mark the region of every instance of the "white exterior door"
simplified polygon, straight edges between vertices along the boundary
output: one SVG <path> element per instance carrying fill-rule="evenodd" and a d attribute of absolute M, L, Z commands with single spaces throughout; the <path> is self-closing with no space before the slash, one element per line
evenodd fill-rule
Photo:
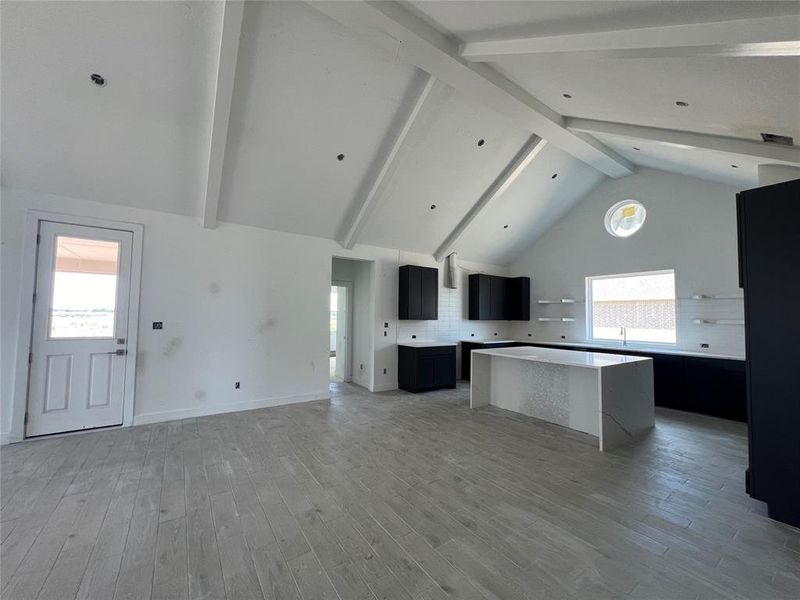
<path fill-rule="evenodd" d="M 28 396 L 25 433 L 27 437 L 122 424 L 129 318 L 129 303 L 133 233 L 129 231 L 40 221 Z"/>

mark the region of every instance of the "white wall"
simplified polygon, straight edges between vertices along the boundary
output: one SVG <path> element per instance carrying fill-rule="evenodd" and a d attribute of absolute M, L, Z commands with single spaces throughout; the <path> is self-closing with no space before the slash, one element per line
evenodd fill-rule
<path fill-rule="evenodd" d="M 698 325 L 691 322 L 693 318 L 743 318 L 742 300 L 692 300 L 694 294 L 721 295 L 741 294 L 738 282 L 735 187 L 651 169 L 642 169 L 629 177 L 605 180 L 581 203 L 537 241 L 510 269 L 512 274 L 532 276 L 531 323 L 516 324 L 514 331 L 516 338 L 551 341 L 586 341 L 585 299 L 585 277 L 590 276 L 675 268 L 678 321 L 677 347 L 682 350 L 744 356 L 744 327 L 736 325 Z M 607 209 L 617 201 L 631 198 L 641 201 L 647 209 L 646 223 L 638 233 L 628 239 L 614 238 L 606 232 L 603 221 Z M 535 321 L 538 316 L 575 316 L 575 323 L 542 323 Z M 536 299 L 557 299 L 568 297 L 581 301 L 573 305 L 536 305 Z M 709 349 L 701 349 L 701 343 L 709 343 Z"/>
<path fill-rule="evenodd" d="M 380 389 L 396 388 L 397 251 L 364 246 L 346 252 L 334 241 L 223 223 L 215 230 L 204 229 L 191 217 L 3 188 L 0 225 L 0 434 L 7 440 L 10 430 L 20 306 L 20 285 L 24 226 L 28 209 L 144 224 L 144 234 L 139 345 L 134 413 L 136 422 L 163 420 L 266 404 L 328 397 L 328 316 L 332 256 L 336 255 L 370 260 L 370 276 L 377 286 L 367 286 L 373 336 L 366 343 L 375 352 L 366 357 L 364 385 Z M 164 321 L 164 330 L 152 330 L 151 321 Z M 383 322 L 390 322 L 390 336 L 382 337 Z M 234 390 L 234 381 L 241 381 L 241 390 Z"/>
<path fill-rule="evenodd" d="M 225 223 L 214 229 L 205 229 L 193 218 L 143 209 L 118 206 L 59 196 L 4 188 L 0 190 L 0 436 L 7 441 L 10 432 L 20 309 L 20 289 L 24 227 L 29 209 L 143 224 L 144 228 L 142 279 L 134 422 L 157 421 L 286 402 L 328 397 L 329 298 L 333 256 L 361 260 L 356 278 L 357 304 L 366 307 L 367 335 L 359 336 L 354 349 L 363 358 L 364 374 L 356 381 L 375 392 L 397 388 L 397 338 L 456 340 L 475 332 L 475 337 L 508 336 L 510 324 L 466 321 L 466 271 L 459 290 L 441 290 L 439 323 L 398 321 L 398 265 L 409 263 L 435 265 L 431 257 L 403 253 L 396 250 L 360 245 L 349 251 L 330 240 Z M 464 268 L 504 274 L 504 268 L 466 263 Z M 152 321 L 164 321 L 163 331 L 151 328 Z M 241 390 L 234 390 L 234 381 L 241 381 Z"/>

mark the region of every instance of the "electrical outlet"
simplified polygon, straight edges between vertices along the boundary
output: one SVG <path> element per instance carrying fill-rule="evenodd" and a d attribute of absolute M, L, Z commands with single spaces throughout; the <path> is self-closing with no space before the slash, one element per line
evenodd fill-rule
<path fill-rule="evenodd" d="M 563 336 L 562 334 L 561 339 L 566 339 L 564 335 Z"/>
<path fill-rule="evenodd" d="M 236 380 L 234 388 L 238 390 L 239 388 L 240 390 L 240 383 L 241 382 L 237 381 Z"/>
<path fill-rule="evenodd" d="M 494 336 L 497 336 L 499 334 L 496 332 L 494 332 Z"/>
<path fill-rule="evenodd" d="M 384 328 L 388 328 L 389 327 L 389 323 L 388 322 L 384 322 Z"/>
<path fill-rule="evenodd" d="M 470 333 L 470 336 L 473 337 L 474 337 L 475 334 L 474 333 Z"/>
<path fill-rule="evenodd" d="M 364 363 L 360 364 L 360 370 L 362 370 L 363 372 L 364 368 L 364 364 L 362 364 Z"/>
<path fill-rule="evenodd" d="M 383 370 L 383 374 L 387 374 L 387 370 L 385 367 Z"/>
<path fill-rule="evenodd" d="M 162 330 L 163 328 L 163 322 L 153 322 L 152 325 L 152 329 L 155 330 Z"/>
<path fill-rule="evenodd" d="M 383 333 L 384 337 L 387 337 L 387 333 L 385 330 Z"/>
<path fill-rule="evenodd" d="M 411 339 L 416 339 L 417 336 L 415 334 L 411 336 L 413 338 Z"/>
<path fill-rule="evenodd" d="M 701 348 L 707 348 L 705 349 L 709 348 L 709 344 L 707 343 L 701 343 Z"/>

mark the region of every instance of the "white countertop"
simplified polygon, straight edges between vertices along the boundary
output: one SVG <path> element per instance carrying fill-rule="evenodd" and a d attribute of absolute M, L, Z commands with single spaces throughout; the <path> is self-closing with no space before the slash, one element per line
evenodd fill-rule
<path fill-rule="evenodd" d="M 470 339 L 464 339 L 460 341 L 463 343 L 481 343 L 485 344 L 494 343 L 516 343 L 516 340 L 506 339 L 490 338 L 492 339 L 478 339 L 472 338 Z"/>
<path fill-rule="evenodd" d="M 636 362 L 651 360 L 651 358 L 643 357 L 559 349 L 535 347 L 512 347 L 493 349 L 473 350 L 473 354 L 496 356 L 508 358 L 568 366 L 574 366 L 598 369 L 605 367 Z"/>
<path fill-rule="evenodd" d="M 453 347 L 458 345 L 454 342 L 443 342 L 427 341 L 429 342 L 421 341 L 416 341 L 414 342 L 410 342 L 398 343 L 398 346 L 403 346 L 415 348 L 438 347 Z"/>
<path fill-rule="evenodd" d="M 607 345 L 603 345 L 591 342 L 563 342 L 541 341 L 530 339 L 516 340 L 520 343 L 528 343 L 558 346 L 565 346 L 595 348 L 600 351 L 605 350 L 625 350 L 633 352 L 638 352 L 658 354 L 667 354 L 685 356 L 744 361 L 746 357 L 740 356 L 690 351 L 666 348 L 660 349 L 656 349 L 635 345 L 637 346 Z"/>

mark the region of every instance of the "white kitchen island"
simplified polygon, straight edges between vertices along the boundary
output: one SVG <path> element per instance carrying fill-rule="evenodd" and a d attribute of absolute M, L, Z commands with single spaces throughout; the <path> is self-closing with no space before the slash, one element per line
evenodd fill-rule
<path fill-rule="evenodd" d="M 512 347 L 472 351 L 470 407 L 475 408 L 490 405 L 534 417 L 598 437 L 600 451 L 634 441 L 652 429 L 654 424 L 653 362 L 651 358 L 536 347 Z"/>

